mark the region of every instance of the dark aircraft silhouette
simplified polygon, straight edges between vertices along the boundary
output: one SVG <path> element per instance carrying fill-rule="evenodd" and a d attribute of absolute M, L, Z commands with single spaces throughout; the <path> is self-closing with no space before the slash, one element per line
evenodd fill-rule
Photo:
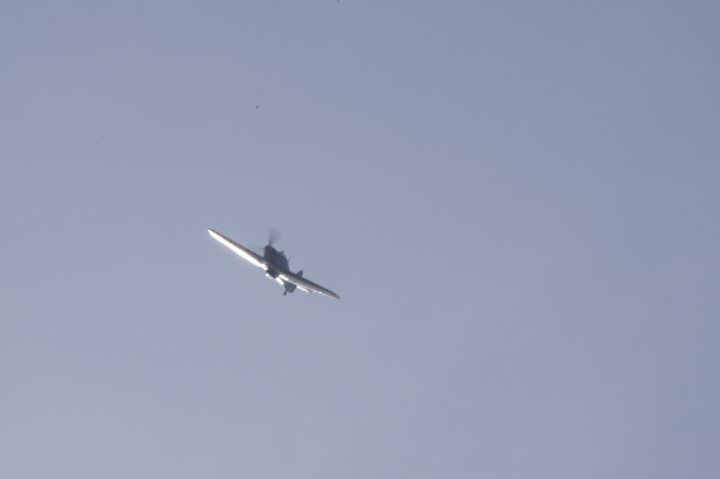
<path fill-rule="evenodd" d="M 290 270 L 288 260 L 283 251 L 279 251 L 273 247 L 274 238 L 272 233 L 268 243 L 264 248 L 262 257 L 248 248 L 237 243 L 231 239 L 212 229 L 207 229 L 211 237 L 230 249 L 251 264 L 264 270 L 267 277 L 273 279 L 285 288 L 284 295 L 294 292 L 296 288 L 308 293 L 313 292 L 333 298 L 340 299 L 337 294 L 303 277 L 302 269 L 295 274 Z"/>

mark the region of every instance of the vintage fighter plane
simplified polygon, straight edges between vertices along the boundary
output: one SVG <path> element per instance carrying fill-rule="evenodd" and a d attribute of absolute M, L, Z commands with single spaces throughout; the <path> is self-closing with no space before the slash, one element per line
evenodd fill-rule
<path fill-rule="evenodd" d="M 237 243 L 231 239 L 212 229 L 208 229 L 210 236 L 228 248 L 253 265 L 264 270 L 267 277 L 273 279 L 285 288 L 284 295 L 294 292 L 296 288 L 309 293 L 313 292 L 333 298 L 340 299 L 337 294 L 303 277 L 303 270 L 293 273 L 289 267 L 289 262 L 283 251 L 279 251 L 273 247 L 274 238 L 272 233 L 268 243 L 264 248 L 262 257 L 248 248 Z"/>

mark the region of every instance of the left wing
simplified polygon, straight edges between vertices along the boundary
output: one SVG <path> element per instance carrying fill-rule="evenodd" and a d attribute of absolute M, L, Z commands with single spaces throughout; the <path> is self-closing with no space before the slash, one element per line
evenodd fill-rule
<path fill-rule="evenodd" d="M 229 238 L 211 229 L 207 229 L 211 237 L 230 249 L 244 259 L 255 266 L 267 271 L 267 265 L 263 257 L 249 249 L 235 242 Z"/>
<path fill-rule="evenodd" d="M 282 280 L 296 285 L 300 289 L 306 292 L 313 292 L 333 298 L 340 299 L 340 296 L 332 291 L 294 273 L 289 273 L 283 272 L 279 275 Z"/>

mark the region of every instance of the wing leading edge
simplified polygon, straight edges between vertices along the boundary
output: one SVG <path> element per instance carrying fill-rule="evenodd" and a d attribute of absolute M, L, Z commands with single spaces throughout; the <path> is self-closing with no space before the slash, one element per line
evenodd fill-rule
<path fill-rule="evenodd" d="M 251 250 L 237 243 L 223 235 L 211 229 L 207 229 L 211 237 L 228 248 L 253 265 L 262 269 L 267 269 L 266 263 L 262 257 Z"/>

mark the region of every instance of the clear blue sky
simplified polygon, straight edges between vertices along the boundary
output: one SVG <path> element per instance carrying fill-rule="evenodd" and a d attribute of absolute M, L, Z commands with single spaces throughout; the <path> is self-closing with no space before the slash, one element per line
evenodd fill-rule
<path fill-rule="evenodd" d="M 0 478 L 178 478 L 643 478 L 712 477 L 720 475 L 720 375 L 720 223 L 720 111 L 719 8 L 716 2 L 625 1 L 577 2 L 182 1 L 7 1 L 0 10 Z M 282 290 L 207 236 L 208 226 L 250 245 L 263 245 L 270 227 L 278 228 L 292 267 L 344 297 L 339 301 L 298 293 L 283 298 Z"/>

